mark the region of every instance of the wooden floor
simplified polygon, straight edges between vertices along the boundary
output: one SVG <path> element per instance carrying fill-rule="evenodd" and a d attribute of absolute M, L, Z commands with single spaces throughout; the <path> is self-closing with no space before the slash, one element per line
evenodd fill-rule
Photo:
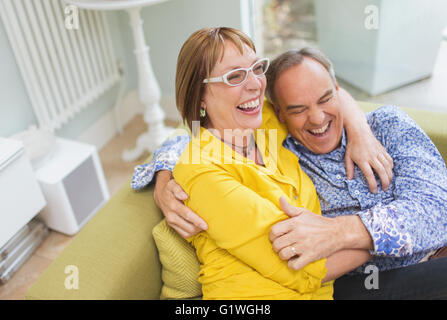
<path fill-rule="evenodd" d="M 39 276 L 63 250 L 71 241 L 72 237 L 53 231 L 51 231 L 48 237 L 22 267 L 13 276 L 6 284 L 0 286 L 0 300 L 19 300 L 24 299 L 26 292 Z M 132 149 L 135 145 L 136 139 L 140 133 L 144 132 L 147 128 L 142 116 L 138 115 L 125 127 L 122 135 L 118 135 L 107 144 L 99 153 L 103 169 L 111 197 L 131 177 L 134 167 L 142 162 L 149 154 L 142 155 L 139 160 L 129 163 L 121 161 L 121 154 L 124 149 Z M 166 124 L 175 127 L 177 123 L 166 121 Z"/>

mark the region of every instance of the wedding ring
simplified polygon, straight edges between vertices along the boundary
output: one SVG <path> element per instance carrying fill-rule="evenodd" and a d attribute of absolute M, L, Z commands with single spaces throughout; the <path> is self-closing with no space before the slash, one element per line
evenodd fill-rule
<path fill-rule="evenodd" d="M 294 246 L 292 246 L 290 247 L 292 252 L 294 256 L 297 255 L 297 254 L 296 250 Z"/>

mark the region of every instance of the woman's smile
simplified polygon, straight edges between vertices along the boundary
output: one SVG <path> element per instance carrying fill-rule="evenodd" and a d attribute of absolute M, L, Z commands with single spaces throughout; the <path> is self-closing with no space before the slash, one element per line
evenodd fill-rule
<path fill-rule="evenodd" d="M 247 102 L 245 102 L 241 104 L 236 107 L 238 110 L 240 112 L 247 115 L 255 115 L 259 113 L 261 109 L 260 97 L 258 97 L 254 99 Z"/>
<path fill-rule="evenodd" d="M 229 86 L 224 83 L 218 83 L 208 84 L 202 100 L 202 108 L 204 108 L 209 116 L 209 121 L 208 128 L 212 128 L 222 132 L 227 129 L 256 129 L 260 127 L 262 123 L 262 109 L 264 94 L 266 83 L 265 75 L 255 75 L 251 69 L 247 75 L 245 81 L 239 85 L 235 86 Z M 259 59 L 254 51 L 245 44 L 242 53 L 233 43 L 229 42 L 224 51 L 221 60 L 218 61 L 211 73 L 211 78 L 220 76 L 232 68 L 248 68 L 257 62 Z"/>

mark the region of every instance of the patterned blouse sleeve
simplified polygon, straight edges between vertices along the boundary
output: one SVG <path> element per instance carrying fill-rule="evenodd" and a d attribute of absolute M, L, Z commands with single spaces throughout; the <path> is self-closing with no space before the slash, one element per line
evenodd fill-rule
<path fill-rule="evenodd" d="M 170 138 L 164 142 L 162 146 L 155 151 L 151 161 L 148 163 L 140 165 L 135 167 L 131 183 L 132 189 L 139 190 L 149 185 L 153 180 L 155 173 L 162 170 L 168 170 L 172 172 L 181 154 L 190 141 L 190 135 L 179 135 Z"/>

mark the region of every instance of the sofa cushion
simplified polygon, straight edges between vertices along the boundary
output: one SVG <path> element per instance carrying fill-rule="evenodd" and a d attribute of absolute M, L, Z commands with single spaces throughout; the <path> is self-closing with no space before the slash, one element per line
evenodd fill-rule
<path fill-rule="evenodd" d="M 163 299 L 184 299 L 200 297 L 202 294 L 201 285 L 198 281 L 198 274 L 200 267 L 194 248 L 174 230 L 168 226 L 166 220 L 164 219 L 154 227 L 152 233 L 159 252 L 159 258 L 162 265 L 162 279 L 163 283 L 160 298 Z"/>

